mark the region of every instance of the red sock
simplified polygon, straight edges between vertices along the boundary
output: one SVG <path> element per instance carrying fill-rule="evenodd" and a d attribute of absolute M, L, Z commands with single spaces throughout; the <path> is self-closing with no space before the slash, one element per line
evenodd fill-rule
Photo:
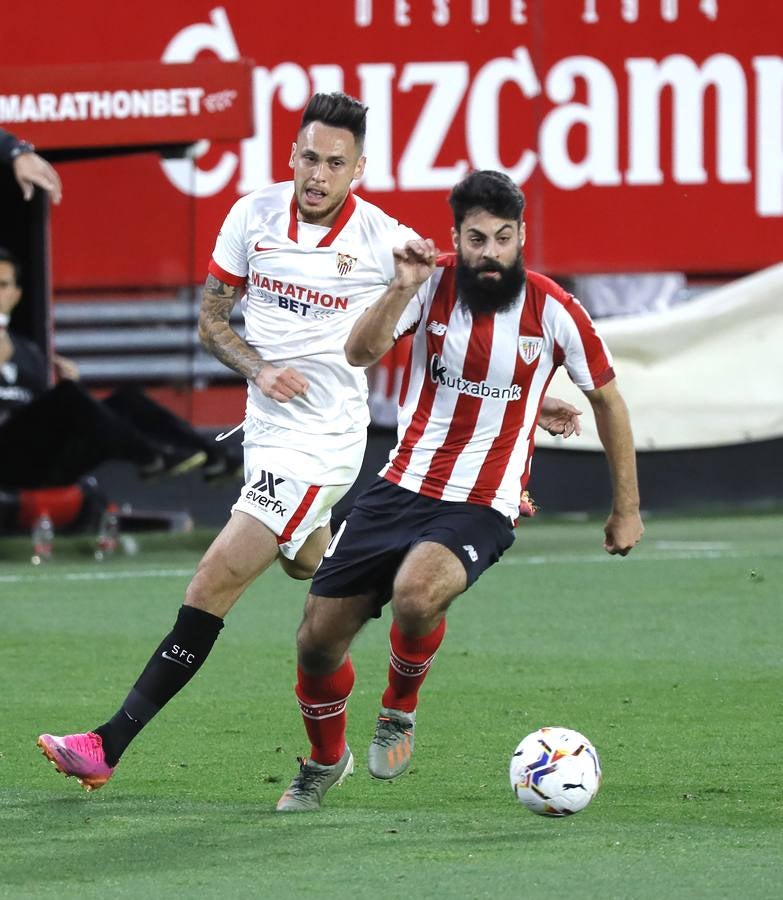
<path fill-rule="evenodd" d="M 309 675 L 297 666 L 298 681 L 295 690 L 307 733 L 311 743 L 310 760 L 323 765 L 332 765 L 339 761 L 346 749 L 345 733 L 347 720 L 346 705 L 354 683 L 354 670 L 349 656 L 334 673 L 326 675 Z"/>
<path fill-rule="evenodd" d="M 403 634 L 394 621 L 390 633 L 390 664 L 388 672 L 389 684 L 381 699 L 384 707 L 410 712 L 414 711 L 417 705 L 418 691 L 425 678 L 436 653 L 445 635 L 446 624 L 445 617 L 431 633 L 422 637 L 409 637 Z"/>

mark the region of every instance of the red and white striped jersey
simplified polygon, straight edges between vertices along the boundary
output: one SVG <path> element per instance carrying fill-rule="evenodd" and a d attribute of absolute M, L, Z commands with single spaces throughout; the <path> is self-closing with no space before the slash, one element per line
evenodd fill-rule
<path fill-rule="evenodd" d="M 528 480 L 539 408 L 556 367 L 564 364 L 572 380 L 583 390 L 598 389 L 614 377 L 610 352 L 596 332 L 588 314 L 578 301 L 547 277 L 528 270 L 525 291 L 508 311 L 473 318 L 469 310 L 457 301 L 455 257 L 441 257 L 439 267 L 406 308 L 396 328 L 396 337 L 415 329 L 412 350 L 400 391 L 397 445 L 381 475 L 404 488 L 430 497 L 489 505 L 516 521 L 521 492 Z"/>

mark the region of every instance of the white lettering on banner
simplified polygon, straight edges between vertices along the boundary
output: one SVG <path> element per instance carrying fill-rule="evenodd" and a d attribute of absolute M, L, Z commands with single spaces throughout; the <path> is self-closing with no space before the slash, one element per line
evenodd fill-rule
<path fill-rule="evenodd" d="M 522 186 L 539 165 L 549 182 L 560 190 L 573 190 L 583 186 L 661 185 L 668 179 L 677 184 L 743 184 L 755 179 L 755 207 L 760 216 L 783 216 L 783 56 L 753 57 L 756 105 L 753 123 L 749 118 L 747 77 L 741 61 L 726 53 L 713 54 L 700 65 L 682 53 L 658 59 L 630 58 L 623 63 L 628 82 L 621 91 L 613 72 L 602 60 L 582 54 L 557 60 L 541 81 L 526 47 L 516 47 L 509 56 L 490 59 L 472 76 L 467 62 L 364 63 L 356 65 L 361 100 L 370 107 L 366 145 L 368 160 L 362 185 L 369 191 L 448 189 L 468 168 L 501 168 Z M 241 163 L 237 191 L 241 195 L 272 183 L 272 147 L 275 104 L 291 111 L 302 110 L 312 92 L 342 90 L 347 72 L 338 64 L 302 65 L 287 61 L 271 68 L 257 67 L 253 72 L 254 136 L 241 142 Z M 525 105 L 542 94 L 553 106 L 542 118 L 532 146 L 504 147 L 504 155 L 518 153 L 516 162 L 504 166 L 500 152 L 499 103 L 511 85 L 518 90 L 518 119 L 532 119 Z M 200 50 L 209 49 L 225 59 L 238 59 L 239 53 L 225 12 L 221 8 L 211 13 L 212 24 L 189 25 L 166 48 L 193 59 Z M 184 193 L 202 197 L 222 192 L 233 176 L 238 158 L 226 152 L 213 170 L 201 170 L 192 159 L 163 162 L 167 176 Z M 431 87 L 394 169 L 395 99 L 421 85 Z M 466 158 L 441 166 L 435 165 L 464 102 Z M 661 97 L 667 88 L 672 94 L 671 173 L 661 168 Z M 714 176 L 705 167 L 705 104 L 707 95 L 715 98 Z M 622 169 L 619 96 L 627 97 L 628 157 Z M 576 161 L 569 146 L 573 129 L 585 131 L 585 153 Z M 755 172 L 748 165 L 751 132 L 755 141 Z M 573 101 L 578 89 L 585 94 L 583 102 Z M 361 8 L 372 20 L 372 4 Z M 635 10 L 628 4 L 622 8 L 630 15 Z"/>
<path fill-rule="evenodd" d="M 206 96 L 203 101 L 205 109 L 210 112 L 219 112 L 229 108 L 232 106 L 237 96 L 237 90 L 222 90 Z"/>
<path fill-rule="evenodd" d="M 175 35 L 164 50 L 161 58 L 164 63 L 192 62 L 202 51 L 210 51 L 223 61 L 231 62 L 240 60 L 240 54 L 224 9 L 219 7 L 213 10 L 210 15 L 211 24 L 199 23 L 188 26 Z M 165 175 L 174 186 L 184 194 L 199 197 L 211 196 L 221 191 L 228 185 L 236 170 L 238 159 L 235 153 L 225 152 L 212 170 L 205 170 L 198 167 L 193 159 L 161 160 L 161 166 Z M 203 141 L 196 154 L 197 158 L 207 153 L 211 144 L 207 141 Z"/>
<path fill-rule="evenodd" d="M 450 13 L 448 0 L 437 0 L 433 4 L 433 12 L 432 19 L 435 24 L 442 27 L 448 24 L 450 19 Z"/>
<path fill-rule="evenodd" d="M 563 105 L 547 114 L 542 121 L 539 142 L 542 169 L 551 181 L 564 189 L 573 190 L 586 184 L 617 185 L 622 181 L 618 165 L 618 109 L 617 88 L 611 72 L 601 61 L 585 56 L 576 56 L 563 59 L 551 68 L 546 80 L 546 93 L 550 99 Z M 580 124 L 585 125 L 587 136 L 587 149 L 583 160 L 578 163 L 571 159 L 568 149 L 568 138 L 572 128 Z M 587 104 L 571 103 L 580 79 L 587 85 Z"/>
<path fill-rule="evenodd" d="M 393 163 L 391 142 L 383 127 L 373 128 L 373 122 L 392 123 L 392 83 L 396 70 L 393 64 L 362 64 L 357 67 L 361 89 L 360 93 L 369 107 L 368 118 L 369 124 L 365 140 L 365 149 L 366 163 L 363 183 L 369 190 L 384 191 L 392 191 L 395 186 L 392 170 Z"/>
<path fill-rule="evenodd" d="M 412 63 L 405 66 L 399 84 L 400 91 L 408 92 L 412 87 L 431 83 L 432 88 L 400 160 L 399 169 L 399 186 L 403 189 L 416 189 L 422 184 L 429 184 L 431 189 L 449 189 L 469 170 L 467 161 L 461 160 L 451 167 L 438 167 L 433 164 L 442 146 L 466 89 L 468 82 L 469 69 L 467 63 L 459 62 L 439 63 Z"/>
<path fill-rule="evenodd" d="M 528 22 L 527 11 L 528 3 L 523 0 L 506 0 L 503 4 L 486 0 L 469 0 L 469 20 L 474 27 L 487 25 L 498 8 L 503 8 L 502 21 L 522 26 Z M 681 8 L 694 7 L 707 19 L 714 20 L 718 18 L 718 0 L 658 0 L 658 14 L 664 22 L 678 22 Z M 389 25 L 388 10 L 392 10 L 391 22 L 398 27 L 408 27 L 422 20 L 423 9 L 428 5 L 422 2 L 416 4 L 416 20 L 412 18 L 410 0 L 393 0 L 393 6 L 385 2 L 381 3 L 378 24 Z M 603 7 L 605 17 L 607 8 L 614 14 L 618 12 L 624 22 L 637 23 L 639 16 L 639 0 L 604 0 Z M 442 27 L 450 24 L 452 20 L 452 0 L 431 0 L 428 13 L 431 22 Z M 358 27 L 369 27 L 375 23 L 374 0 L 354 0 L 354 21 Z M 583 0 L 581 18 L 585 24 L 597 24 L 600 20 L 597 0 Z M 457 6 L 467 6 L 464 2 Z"/>
<path fill-rule="evenodd" d="M 644 58 L 626 60 L 626 69 L 629 73 L 631 94 L 629 108 L 630 166 L 626 176 L 629 184 L 661 184 L 664 179 L 659 162 L 659 133 L 660 94 L 663 86 L 672 87 L 674 119 L 673 136 L 673 179 L 679 183 L 700 184 L 708 180 L 704 164 L 704 94 L 708 86 L 714 86 L 717 99 L 717 167 L 719 180 L 728 183 L 746 183 L 752 178 L 747 166 L 747 91 L 743 69 L 736 59 L 726 54 L 717 54 L 708 58 L 699 69 L 689 57 L 677 54 L 658 62 Z"/>
<path fill-rule="evenodd" d="M 489 11 L 489 0 L 472 0 L 471 5 L 471 20 L 473 25 L 484 25 L 488 23 L 490 18 Z"/>
<path fill-rule="evenodd" d="M 148 118 L 179 116 L 199 116 L 201 109 L 201 102 L 205 91 L 200 87 L 160 88 L 139 90 L 89 91 L 55 93 L 0 95 L 0 123 L 79 121 L 102 119 Z"/>
<path fill-rule="evenodd" d="M 783 216 L 783 57 L 756 57 L 753 62 L 757 77 L 756 123 L 759 130 L 765 122 L 763 136 L 757 132 L 756 141 L 756 207 L 761 216 Z"/>
<path fill-rule="evenodd" d="M 395 24 L 402 26 L 408 26 L 411 24 L 410 15 L 410 7 L 407 0 L 394 0 L 394 14 Z"/>
<path fill-rule="evenodd" d="M 275 99 L 287 110 L 303 109 L 310 95 L 310 82 L 306 72 L 299 66 L 293 63 L 284 63 L 271 70 L 257 66 L 253 73 L 253 106 L 255 135 L 241 142 L 241 158 L 240 177 L 236 192 L 243 195 L 272 183 L 272 112 Z"/>
<path fill-rule="evenodd" d="M 511 23 L 520 25 L 527 24 L 527 16 L 526 12 L 527 4 L 524 0 L 511 0 L 510 15 Z"/>
<path fill-rule="evenodd" d="M 718 0 L 700 0 L 699 7 L 704 16 L 714 21 L 718 18 Z"/>
<path fill-rule="evenodd" d="M 527 48 L 516 48 L 512 57 L 491 60 L 480 69 L 472 83 L 467 106 L 467 146 L 473 166 L 478 169 L 504 169 L 517 184 L 524 184 L 532 174 L 537 162 L 537 154 L 529 149 L 524 150 L 515 164 L 505 168 L 500 158 L 499 137 L 499 115 L 498 102 L 501 88 L 508 83 L 516 84 L 525 98 L 532 98 L 541 93 L 541 86 L 536 74 Z"/>

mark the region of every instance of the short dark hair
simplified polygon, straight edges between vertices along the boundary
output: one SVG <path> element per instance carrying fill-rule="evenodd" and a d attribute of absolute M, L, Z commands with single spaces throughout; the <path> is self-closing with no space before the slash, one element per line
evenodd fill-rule
<path fill-rule="evenodd" d="M 483 170 L 470 172 L 454 187 L 448 199 L 453 212 L 455 228 L 459 231 L 467 214 L 476 209 L 485 210 L 500 218 L 520 221 L 525 207 L 525 199 L 521 190 L 506 174 L 491 170 Z"/>
<path fill-rule="evenodd" d="M 17 287 L 21 287 L 21 266 L 18 260 L 10 250 L 0 245 L 0 263 L 8 263 L 13 267 L 15 282 Z"/>
<path fill-rule="evenodd" d="M 366 123 L 367 107 L 353 97 L 341 92 L 315 93 L 305 107 L 300 126 L 300 131 L 312 122 L 317 122 L 334 127 L 346 129 L 352 133 L 359 148 L 363 147 L 366 130 Z"/>

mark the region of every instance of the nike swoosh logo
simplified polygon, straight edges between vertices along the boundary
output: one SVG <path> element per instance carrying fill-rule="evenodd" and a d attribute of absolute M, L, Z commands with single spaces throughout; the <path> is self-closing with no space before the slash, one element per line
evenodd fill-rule
<path fill-rule="evenodd" d="M 164 658 L 170 661 L 172 661 L 186 668 L 190 668 L 190 666 L 176 657 L 171 656 L 164 650 L 161 655 Z"/>
<path fill-rule="evenodd" d="M 275 249 L 277 248 L 269 247 L 265 247 L 261 245 L 261 244 L 257 242 L 254 248 L 256 252 L 261 252 L 270 251 Z"/>

